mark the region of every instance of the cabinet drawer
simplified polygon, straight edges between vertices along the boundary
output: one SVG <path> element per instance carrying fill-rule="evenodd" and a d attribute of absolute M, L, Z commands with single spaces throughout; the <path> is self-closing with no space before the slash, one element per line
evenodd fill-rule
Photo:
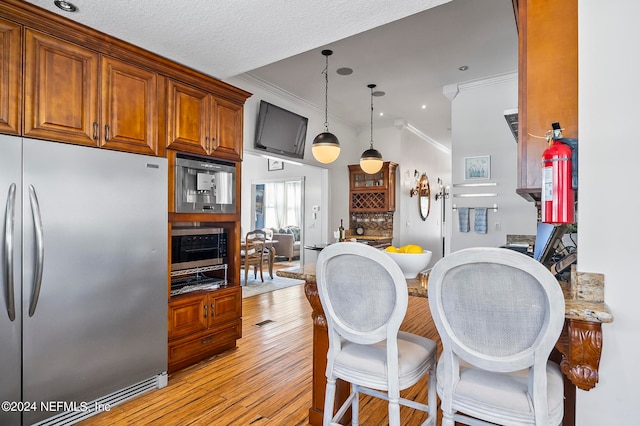
<path fill-rule="evenodd" d="M 168 360 L 170 364 L 178 361 L 196 356 L 201 357 L 206 354 L 213 353 L 222 346 L 233 342 L 240 337 L 241 331 L 241 321 L 236 321 L 222 328 L 217 329 L 213 329 L 209 332 L 172 342 L 169 345 Z"/>

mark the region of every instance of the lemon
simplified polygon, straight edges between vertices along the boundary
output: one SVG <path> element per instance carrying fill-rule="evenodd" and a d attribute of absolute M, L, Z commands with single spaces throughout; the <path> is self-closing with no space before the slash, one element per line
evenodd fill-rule
<path fill-rule="evenodd" d="M 390 252 L 398 253 L 398 249 L 394 246 L 389 246 L 387 247 L 386 247 L 385 251 Z"/>
<path fill-rule="evenodd" d="M 405 253 L 423 253 L 423 249 L 421 246 L 417 245 L 408 245 L 406 246 L 405 247 Z"/>

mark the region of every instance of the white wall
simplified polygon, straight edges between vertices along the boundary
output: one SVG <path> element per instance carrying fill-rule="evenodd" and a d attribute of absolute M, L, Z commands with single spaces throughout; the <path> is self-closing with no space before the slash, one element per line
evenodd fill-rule
<path fill-rule="evenodd" d="M 504 117 L 504 111 L 518 106 L 518 88 L 517 73 L 458 85 L 459 92 L 452 102 L 452 186 L 449 207 L 488 207 L 496 204 L 499 209 L 495 212 L 489 209 L 487 219 L 487 234 L 474 233 L 474 210 L 469 211 L 470 231 L 465 233 L 459 231 L 458 211 L 449 210 L 451 230 L 450 247 L 451 252 L 474 246 L 490 246 L 497 247 L 506 243 L 506 234 L 536 235 L 536 210 L 534 204 L 527 201 L 516 193 L 517 171 L 517 145 Z M 465 180 L 464 167 L 464 157 L 490 155 L 490 179 L 474 180 Z M 486 182 L 497 183 L 497 186 L 477 187 L 460 187 L 455 184 Z M 496 197 L 482 197 L 464 198 L 454 196 L 464 193 L 480 194 L 485 193 L 496 193 Z"/>
<path fill-rule="evenodd" d="M 605 274 L 605 301 L 613 313 L 614 323 L 603 325 L 603 351 L 600 366 L 600 381 L 592 391 L 577 391 L 577 425 L 637 425 L 638 384 L 640 380 L 640 370 L 637 365 L 640 342 L 638 336 L 640 288 L 637 283 L 635 260 L 637 237 L 637 216 L 640 209 L 640 199 L 636 194 L 636 180 L 631 173 L 637 169 L 640 152 L 636 124 L 640 115 L 640 87 L 637 82 L 640 59 L 638 52 L 640 4 L 632 0 L 614 0 L 606 2 L 579 0 L 579 241 L 578 271 L 595 272 Z"/>
<path fill-rule="evenodd" d="M 417 244 L 432 252 L 430 267 L 443 257 L 443 240 L 446 231 L 443 229 L 442 200 L 435 201 L 435 195 L 439 190 L 437 181 L 440 177 L 445 185 L 451 185 L 451 168 L 450 151 L 444 151 L 404 127 L 401 133 L 401 146 L 397 178 L 399 183 L 396 198 L 397 207 L 395 233 L 397 246 L 409 244 Z M 426 173 L 429 180 L 431 193 L 431 207 L 429 215 L 424 222 L 420 216 L 418 198 L 410 196 L 410 190 L 415 187 L 414 173 L 417 169 L 419 174 Z M 450 201 L 446 200 L 447 206 Z"/>
<path fill-rule="evenodd" d="M 300 166 L 285 163 L 283 172 L 268 172 L 267 177 L 306 176 L 305 209 L 305 242 L 310 244 L 331 241 L 333 229 L 337 229 L 341 218 L 348 222 L 348 172 L 347 165 L 357 161 L 359 156 L 356 130 L 349 124 L 329 115 L 329 130 L 339 138 L 341 145 L 341 154 L 333 164 L 325 165 L 316 161 L 311 152 L 311 145 L 315 136 L 324 130 L 324 105 L 318 107 L 310 104 L 283 91 L 268 85 L 247 75 L 227 79 L 228 83 L 254 94 L 246 102 L 244 108 L 243 138 L 244 148 L 242 202 L 242 227 L 250 226 L 249 208 L 250 204 L 250 183 L 266 171 L 266 159 L 262 158 L 262 163 L 256 158 L 252 159 L 250 154 L 261 154 L 253 149 L 256 122 L 261 99 L 308 118 L 308 126 L 304 159 L 283 159 L 298 162 Z M 320 207 L 317 219 L 313 220 L 311 208 L 314 204 Z M 318 79 L 317 85 L 323 85 L 322 79 Z M 329 113 L 331 110 L 331 96 L 329 102 Z M 294 168 L 299 166 L 299 172 Z"/>

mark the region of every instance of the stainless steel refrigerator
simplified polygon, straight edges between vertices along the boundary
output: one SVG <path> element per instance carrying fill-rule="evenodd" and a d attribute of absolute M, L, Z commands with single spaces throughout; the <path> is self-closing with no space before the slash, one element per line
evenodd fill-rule
<path fill-rule="evenodd" d="M 167 159 L 79 146 L 0 135 L 0 220 L 1 293 L 0 326 L 0 401 L 7 401 L 0 411 L 0 425 L 33 424 L 47 418 L 46 425 L 74 422 L 152 388 L 166 386 L 167 353 Z"/>

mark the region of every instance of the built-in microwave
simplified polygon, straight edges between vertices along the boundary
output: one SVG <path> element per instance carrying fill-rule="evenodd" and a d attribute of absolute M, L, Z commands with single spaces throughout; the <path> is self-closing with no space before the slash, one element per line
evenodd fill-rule
<path fill-rule="evenodd" d="M 175 199 L 175 211 L 181 213 L 207 212 L 212 213 L 236 213 L 236 208 L 235 194 L 236 190 L 235 180 L 236 174 L 236 168 L 234 163 L 182 154 L 177 154 L 175 162 L 175 183 L 174 187 Z"/>
<path fill-rule="evenodd" d="M 223 228 L 209 227 L 179 227 L 173 226 L 171 233 L 171 272 L 225 264 L 227 263 L 227 233 Z"/>

